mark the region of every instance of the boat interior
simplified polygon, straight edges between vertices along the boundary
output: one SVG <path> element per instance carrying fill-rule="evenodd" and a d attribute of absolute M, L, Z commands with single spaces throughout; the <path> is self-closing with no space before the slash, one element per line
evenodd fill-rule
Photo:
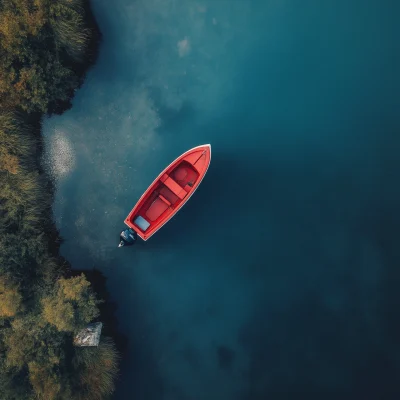
<path fill-rule="evenodd" d="M 171 212 L 181 204 L 194 187 L 199 177 L 198 171 L 188 162 L 183 161 L 178 165 L 169 173 L 164 173 L 160 178 L 157 185 L 135 215 L 133 223 L 137 226 L 144 232 L 152 225 L 156 225 L 167 216 L 164 214 L 169 211 Z"/>

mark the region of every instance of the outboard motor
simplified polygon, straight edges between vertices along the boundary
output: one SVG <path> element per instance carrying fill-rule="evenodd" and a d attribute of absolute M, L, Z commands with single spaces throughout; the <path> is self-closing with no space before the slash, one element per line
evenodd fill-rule
<path fill-rule="evenodd" d="M 134 244 L 135 243 L 137 238 L 137 234 L 133 229 L 129 228 L 121 232 L 120 237 L 120 241 L 118 247 L 130 246 Z"/>

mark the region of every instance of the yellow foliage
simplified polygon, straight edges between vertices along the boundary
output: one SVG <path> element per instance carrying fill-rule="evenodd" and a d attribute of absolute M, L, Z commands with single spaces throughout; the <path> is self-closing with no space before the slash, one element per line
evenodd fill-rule
<path fill-rule="evenodd" d="M 7 347 L 6 362 L 6 366 L 21 369 L 27 363 L 31 356 L 31 353 L 35 346 L 35 342 L 33 336 L 29 334 L 29 330 L 22 319 L 15 319 L 12 324 L 13 329 L 5 338 L 4 340 Z"/>
<path fill-rule="evenodd" d="M 85 13 L 80 0 L 0 0 L 0 95 L 3 105 L 10 107 L 18 107 L 29 112 L 36 111 L 45 112 L 57 102 L 67 100 L 78 84 L 77 76 L 69 67 L 69 60 L 81 61 L 84 56 L 91 32 L 86 25 L 84 17 Z"/>
<path fill-rule="evenodd" d="M 22 297 L 19 291 L 18 286 L 8 282 L 5 278 L 0 276 L 0 317 L 14 317 L 21 309 Z"/>
<path fill-rule="evenodd" d="M 10 5 L 10 0 L 2 0 L 5 4 L 5 9 L 0 14 L 0 29 L 1 39 L 0 43 L 3 48 L 9 49 L 14 47 L 21 46 L 22 42 L 28 35 L 37 36 L 40 30 L 44 25 L 46 21 L 45 16 L 45 10 L 41 1 L 36 1 L 35 7 L 31 7 L 32 3 L 30 0 L 14 0 L 13 4 L 18 13 L 12 11 L 13 9 Z"/>
<path fill-rule="evenodd" d="M 60 358 L 59 357 L 52 355 L 54 356 L 49 356 L 48 361 L 50 365 L 59 365 L 60 361 Z"/>
<path fill-rule="evenodd" d="M 87 281 L 85 276 L 83 274 L 73 278 L 67 279 L 61 278 L 58 282 L 63 293 L 66 299 L 73 300 L 80 300 L 84 295 L 87 291 L 90 286 L 90 282 Z"/>
<path fill-rule="evenodd" d="M 29 372 L 29 379 L 35 393 L 38 399 L 49 400 L 53 400 L 57 399 L 59 392 L 60 394 L 61 386 L 58 376 L 54 373 L 47 367 L 42 366 L 35 362 L 31 362 L 28 364 Z"/>
<path fill-rule="evenodd" d="M 75 321 L 75 316 L 74 309 L 72 304 L 67 302 L 63 298 L 51 297 L 46 298 L 42 299 L 43 312 L 43 316 L 46 321 L 51 324 L 57 327 L 58 331 L 73 331 L 75 327 L 74 323 Z"/>
<path fill-rule="evenodd" d="M 19 171 L 19 163 L 18 158 L 14 155 L 9 154 L 8 152 L 3 150 L 0 147 L 0 169 L 3 170 L 7 171 L 12 174 L 16 175 Z"/>
<path fill-rule="evenodd" d="M 60 331 L 75 331 L 81 328 L 86 324 L 90 322 L 99 315 L 99 311 L 97 307 L 98 302 L 95 297 L 90 288 L 90 284 L 83 275 L 67 279 L 62 278 L 57 281 L 56 289 L 51 296 L 42 299 L 43 315 L 44 319 L 49 323 L 55 326 Z"/>

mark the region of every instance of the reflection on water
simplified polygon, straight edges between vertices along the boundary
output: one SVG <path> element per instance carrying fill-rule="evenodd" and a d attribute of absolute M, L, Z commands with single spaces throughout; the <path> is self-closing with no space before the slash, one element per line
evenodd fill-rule
<path fill-rule="evenodd" d="M 73 170 L 75 166 L 75 154 L 70 140 L 67 133 L 55 130 L 49 137 L 47 148 L 47 153 L 43 161 L 47 169 L 56 182 L 70 174 Z"/>

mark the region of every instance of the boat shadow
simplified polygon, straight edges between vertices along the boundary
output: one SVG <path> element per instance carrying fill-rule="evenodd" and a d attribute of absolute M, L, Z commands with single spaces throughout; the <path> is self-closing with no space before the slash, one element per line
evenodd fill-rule
<path fill-rule="evenodd" d="M 182 243 L 189 242 L 187 238 L 200 235 L 213 235 L 220 238 L 227 234 L 231 234 L 238 231 L 237 218 L 243 209 L 249 209 L 252 202 L 251 193 L 255 190 L 251 189 L 257 186 L 257 190 L 261 190 L 259 182 L 266 182 L 268 164 L 264 163 L 260 166 L 248 165 L 245 161 L 235 159 L 233 155 L 221 152 L 213 148 L 212 160 L 208 171 L 199 187 L 184 207 L 155 235 L 145 245 L 149 248 L 153 249 L 172 246 L 177 242 Z"/>

